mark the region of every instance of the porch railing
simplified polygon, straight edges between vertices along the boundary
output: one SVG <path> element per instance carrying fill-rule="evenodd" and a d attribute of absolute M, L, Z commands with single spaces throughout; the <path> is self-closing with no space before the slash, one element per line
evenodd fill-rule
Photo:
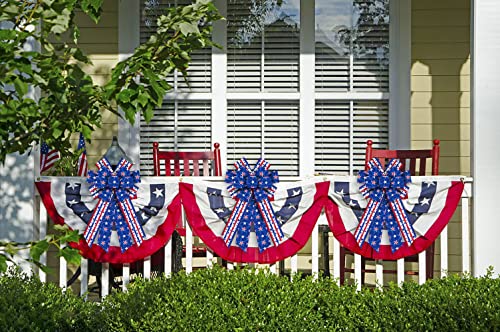
<path fill-rule="evenodd" d="M 311 248 L 311 254 L 299 254 L 286 259 L 287 274 L 299 272 L 299 256 L 302 262 L 304 258 L 311 263 L 300 266 L 300 271 L 317 276 L 322 272 L 340 281 L 340 244 L 329 232 L 328 241 L 333 245 L 328 245 L 328 253 L 320 248 L 320 226 L 323 231 L 327 225 L 326 217 L 322 214 L 319 221 L 314 227 L 310 240 Z M 461 212 L 460 216 L 461 226 L 461 272 L 471 272 L 471 230 L 470 207 L 472 195 L 472 178 L 463 178 L 465 185 L 461 200 Z M 193 236 L 191 228 L 187 225 L 186 230 L 185 244 L 186 250 L 183 263 L 186 273 L 191 273 L 195 268 L 211 267 L 216 259 L 211 251 L 207 250 L 205 258 L 196 258 L 196 265 L 192 250 L 193 244 Z M 46 238 L 48 225 L 47 214 L 38 194 L 35 194 L 35 226 L 36 232 L 40 239 Z M 449 255 L 448 226 L 446 226 L 440 235 L 440 271 L 438 276 L 435 272 L 435 277 L 447 275 L 449 268 Z M 80 294 L 87 294 L 89 283 L 89 263 L 87 259 L 82 258 L 80 279 Z M 101 282 L 101 296 L 109 295 L 110 287 L 109 281 L 110 269 L 109 263 L 103 263 L 100 276 Z M 59 285 L 62 289 L 67 287 L 67 282 L 70 277 L 66 261 L 60 257 L 58 264 Z M 172 272 L 172 239 L 164 246 L 164 273 L 169 276 Z M 360 255 L 354 255 L 354 280 L 359 290 L 362 286 L 362 261 Z M 418 267 L 418 283 L 424 283 L 426 276 L 426 260 L 425 251 L 419 254 Z M 375 261 L 375 285 L 379 286 L 384 284 L 384 261 Z M 130 264 L 123 264 L 121 281 L 122 289 L 126 290 L 131 280 L 131 273 Z M 397 270 L 397 284 L 405 281 L 405 264 L 404 259 L 400 259 L 396 262 Z M 152 277 L 151 256 L 143 259 L 143 277 L 147 279 Z M 280 262 L 268 266 L 272 273 L 280 273 Z M 38 273 L 41 281 L 45 282 L 49 279 L 41 269 Z M 40 258 L 41 263 L 47 264 L 47 255 L 45 254 Z M 232 269 L 236 266 L 228 261 L 227 268 Z M 328 264 L 328 270 L 324 271 L 324 266 Z M 323 271 L 319 269 L 322 264 Z"/>

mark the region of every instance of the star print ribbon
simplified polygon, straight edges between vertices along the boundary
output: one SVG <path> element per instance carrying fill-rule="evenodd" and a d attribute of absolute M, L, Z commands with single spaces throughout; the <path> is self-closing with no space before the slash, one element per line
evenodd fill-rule
<path fill-rule="evenodd" d="M 284 235 L 280 225 L 276 219 L 274 211 L 269 200 L 273 198 L 276 187 L 274 184 L 279 182 L 277 171 L 269 171 L 270 164 L 263 159 L 259 160 L 254 168 L 252 169 L 246 159 L 243 158 L 235 163 L 235 170 L 229 170 L 226 174 L 225 182 L 230 184 L 228 190 L 232 198 L 236 200 L 237 202 L 223 231 L 222 236 L 225 244 L 229 247 L 238 233 L 236 243 L 242 250 L 246 251 L 248 247 L 248 240 L 252 226 L 256 232 L 259 251 L 261 252 L 271 245 L 278 246 L 284 239 Z"/>
<path fill-rule="evenodd" d="M 408 218 L 401 199 L 407 196 L 408 188 L 407 184 L 412 181 L 409 171 L 401 172 L 400 170 L 401 162 L 397 159 L 392 159 L 384 171 L 377 157 L 369 161 L 369 170 L 359 172 L 357 181 L 361 184 L 360 191 L 366 199 L 369 199 L 368 205 L 354 234 L 357 243 L 361 247 L 369 234 L 369 243 L 378 253 L 384 223 L 388 231 L 392 252 L 394 252 L 401 247 L 404 240 L 409 247 L 416 238 L 416 234 Z"/>
<path fill-rule="evenodd" d="M 140 182 L 140 176 L 139 171 L 129 171 L 133 164 L 122 158 L 114 171 L 107 158 L 103 158 L 96 164 L 98 171 L 89 171 L 87 181 L 90 185 L 89 190 L 93 197 L 99 200 L 90 220 L 84 233 L 84 238 L 91 248 L 98 234 L 98 239 L 97 244 L 107 252 L 109 248 L 109 244 L 112 228 L 116 227 L 122 252 L 126 251 L 133 243 L 130 235 L 132 235 L 133 240 L 138 246 L 143 242 L 145 235 L 144 231 L 137 218 L 131 199 L 136 198 L 138 188 L 135 184 Z"/>

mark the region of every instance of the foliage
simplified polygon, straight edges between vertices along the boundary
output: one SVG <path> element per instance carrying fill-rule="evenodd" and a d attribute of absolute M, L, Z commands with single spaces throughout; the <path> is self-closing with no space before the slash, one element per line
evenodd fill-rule
<path fill-rule="evenodd" d="M 93 130 L 101 125 L 101 112 L 106 109 L 118 114 L 118 106 L 123 110 L 126 118 L 133 123 L 136 113 L 142 113 L 148 122 L 151 118 L 155 107 L 161 105 L 165 93 L 172 88 L 166 81 L 166 77 L 176 69 L 185 75 L 190 59 L 190 53 L 194 50 L 215 45 L 211 41 L 212 22 L 221 18 L 213 4 L 208 0 L 199 0 L 191 5 L 172 8 L 158 16 L 157 31 L 146 43 L 137 48 L 131 57 L 119 63 L 112 71 L 111 80 L 102 87 L 95 85 L 91 76 L 82 71 L 83 66 L 91 63 L 78 44 L 80 33 L 75 21 L 76 11 L 82 11 L 97 23 L 99 19 L 103 0 L 5 0 L 0 3 L 0 100 L 0 165 L 4 162 L 7 154 L 15 152 L 23 153 L 42 141 L 59 151 L 62 157 L 52 169 L 52 175 L 67 175 L 73 170 L 78 155 L 71 153 L 70 137 L 72 133 L 81 132 L 88 141 Z M 32 247 L 30 260 L 40 266 L 38 250 L 49 248 L 49 244 L 59 245 L 58 238 L 51 237 L 39 242 L 21 243 L 0 243 L 0 267 L 0 271 L 6 267 L 6 263 L 18 249 Z M 60 250 L 60 254 L 71 261 L 75 260 L 70 247 Z"/>
<path fill-rule="evenodd" d="M 358 293 L 353 286 L 337 286 L 335 281 L 329 278 L 294 277 L 292 281 L 285 277 L 273 275 L 267 271 L 247 269 L 229 271 L 217 267 L 195 271 L 188 275 L 181 273 L 168 278 L 163 277 L 150 280 L 136 280 L 125 293 L 117 292 L 108 296 L 100 303 L 85 302 L 51 285 L 41 284 L 38 280 L 17 274 L 0 277 L 0 306 L 5 309 L 0 313 L 0 330 L 48 330 L 93 329 L 107 331 L 327 331 L 491 331 L 500 329 L 500 279 L 494 278 L 491 273 L 481 278 L 454 275 L 443 279 L 432 280 L 422 285 L 411 282 L 400 287 L 393 285 L 383 290 L 364 289 Z"/>
<path fill-rule="evenodd" d="M 32 263 L 44 271 L 49 272 L 48 268 L 39 261 L 42 254 L 48 251 L 51 246 L 55 247 L 58 253 L 58 257 L 63 257 L 69 264 L 80 265 L 81 256 L 77 250 L 69 246 L 63 246 L 70 242 L 79 242 L 80 236 L 76 230 L 71 230 L 66 226 L 54 225 L 55 234 L 51 234 L 42 240 L 23 243 L 13 242 L 4 242 L 0 241 L 0 273 L 6 271 L 8 266 L 6 262 L 10 262 L 16 265 L 15 258 L 21 258 L 19 254 L 21 251 L 29 249 L 29 257 L 27 261 Z"/>
<path fill-rule="evenodd" d="M 0 278 L 0 317 L 0 331 L 78 331 L 82 330 L 89 331 L 100 331 L 99 314 L 99 308 L 94 303 L 86 302 L 69 291 L 65 292 L 53 284 L 40 282 L 37 277 L 29 277 L 15 270 L 11 270 L 5 275 Z"/>
<path fill-rule="evenodd" d="M 133 122 L 136 113 L 142 112 L 147 120 L 151 119 L 154 107 L 160 105 L 165 92 L 172 88 L 164 80 L 175 68 L 185 74 L 193 50 L 213 45 L 210 39 L 211 22 L 221 18 L 212 3 L 207 0 L 201 0 L 189 6 L 172 8 L 158 18 L 158 31 L 147 43 L 139 47 L 131 57 L 118 64 L 112 71 L 112 78 L 103 88 L 94 84 L 91 76 L 82 71 L 83 66 L 91 62 L 78 45 L 79 29 L 75 22 L 75 13 L 80 10 L 98 22 L 103 0 L 23 0 L 4 0 L 0 5 L 0 94 L 0 164 L 4 162 L 7 154 L 14 152 L 24 153 L 40 141 L 45 141 L 49 146 L 58 150 L 64 155 L 70 154 L 70 138 L 72 133 L 82 132 L 88 141 L 93 130 L 101 125 L 101 111 L 108 110 L 117 113 L 117 106 L 124 110 L 127 119 Z"/>
<path fill-rule="evenodd" d="M 153 115 L 154 107 L 161 106 L 165 93 L 173 88 L 165 80 L 176 69 L 185 75 L 191 58 L 190 54 L 195 50 L 217 45 L 211 42 L 212 22 L 222 18 L 218 13 L 216 7 L 208 0 L 198 0 L 194 5 L 173 7 L 165 14 L 158 17 L 157 24 L 157 32 L 150 37 L 148 41 L 137 48 L 132 56 L 117 65 L 112 71 L 112 78 L 105 88 L 106 99 L 115 100 L 124 112 L 128 121 L 134 123 L 136 111 L 141 109 L 145 120 L 149 122 Z"/>
<path fill-rule="evenodd" d="M 428 330 L 471 331 L 494 330 L 500 328 L 500 279 L 493 279 L 491 274 L 482 278 L 462 277 L 455 275 L 447 278 L 433 280 L 420 286 L 415 283 L 407 283 L 401 288 L 395 285 L 383 290 L 363 289 L 360 293 L 352 286 L 337 286 L 334 280 L 320 277 L 317 281 L 310 277 L 295 277 L 291 283 L 288 278 L 274 275 L 264 271 L 246 270 L 227 271 L 217 267 L 212 269 L 199 270 L 189 275 L 179 274 L 169 278 L 161 278 L 150 281 L 136 281 L 126 293 L 116 293 L 106 298 L 102 304 L 105 325 L 111 331 L 127 331 L 131 330 L 158 331 L 174 330 L 179 331 L 340 331 L 423 331 Z"/>

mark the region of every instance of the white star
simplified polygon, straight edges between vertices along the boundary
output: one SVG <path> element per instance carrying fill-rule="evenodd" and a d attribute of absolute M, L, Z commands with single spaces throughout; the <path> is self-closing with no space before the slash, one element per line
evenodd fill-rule
<path fill-rule="evenodd" d="M 414 212 L 410 213 L 417 217 L 420 215 L 416 212 Z"/>
<path fill-rule="evenodd" d="M 292 196 L 296 196 L 301 194 L 301 189 L 296 190 L 298 191 L 293 190 L 292 192 Z"/>
<path fill-rule="evenodd" d="M 281 223 L 282 223 L 284 219 L 282 219 L 284 218 L 278 215 L 277 217 L 276 215 L 276 219 Z"/>
<path fill-rule="evenodd" d="M 154 212 L 157 212 L 158 211 L 157 208 L 153 207 L 151 207 L 150 210 Z"/>
<path fill-rule="evenodd" d="M 292 203 L 290 203 L 288 207 L 290 209 L 297 209 L 297 206 Z"/>
<path fill-rule="evenodd" d="M 358 205 L 352 200 L 350 200 L 349 205 L 353 207 Z"/>
<path fill-rule="evenodd" d="M 420 201 L 420 205 L 429 205 L 429 203 L 430 199 L 426 197 L 425 197 Z"/>
<path fill-rule="evenodd" d="M 149 217 L 143 212 L 141 215 L 142 219 L 145 220 Z"/>
<path fill-rule="evenodd" d="M 219 213 L 223 213 L 225 210 L 223 208 L 219 208 L 214 210 L 216 211 L 214 212 Z"/>
<path fill-rule="evenodd" d="M 156 195 L 156 198 L 161 197 L 159 196 L 163 197 L 163 189 L 161 189 L 157 187 L 153 193 Z"/>
<path fill-rule="evenodd" d="M 437 185 L 432 181 L 424 181 L 425 184 L 427 184 L 427 188 L 428 187 Z"/>
<path fill-rule="evenodd" d="M 337 191 L 336 194 L 340 195 L 342 197 L 345 195 L 344 190 L 343 192 L 343 188 L 341 191 Z"/>
<path fill-rule="evenodd" d="M 73 205 L 78 203 L 79 202 L 74 199 L 70 201 L 67 201 L 67 202 L 70 206 L 71 207 Z"/>
<path fill-rule="evenodd" d="M 72 188 L 70 189 L 75 190 L 75 188 L 76 188 L 81 184 L 72 182 L 68 185 L 68 188 Z"/>

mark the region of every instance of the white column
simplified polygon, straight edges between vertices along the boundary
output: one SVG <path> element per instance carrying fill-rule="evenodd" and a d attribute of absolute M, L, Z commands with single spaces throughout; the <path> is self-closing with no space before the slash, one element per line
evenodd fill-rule
<path fill-rule="evenodd" d="M 122 61 L 132 55 L 135 49 L 140 43 L 140 1 L 132 0 L 119 0 L 118 11 L 119 18 L 118 21 L 118 41 L 119 61 Z M 133 163 L 138 167 L 140 160 L 140 114 L 137 114 L 133 126 L 128 121 L 121 118 L 118 119 L 118 140 L 121 147 L 126 151 L 127 155 L 131 158 Z"/>
<path fill-rule="evenodd" d="M 300 124 L 299 128 L 300 132 L 299 138 L 300 164 L 299 168 L 301 177 L 314 174 L 314 143 L 315 145 L 314 130 L 315 96 L 314 96 L 315 44 L 314 36 L 315 16 L 314 10 L 315 2 L 310 0 L 301 0 L 300 3 L 300 120 Z"/>
<path fill-rule="evenodd" d="M 473 257 L 473 274 L 477 276 L 483 275 L 489 266 L 493 266 L 497 273 L 500 269 L 500 258 L 498 247 L 498 234 L 500 234 L 500 223 L 495 221 L 500 214 L 500 206 L 496 189 L 500 186 L 500 174 L 498 170 L 500 163 L 500 151 L 498 144 L 500 137 L 498 126 L 498 106 L 500 102 L 500 66 L 498 66 L 498 56 L 500 52 L 500 26 L 498 22 L 500 15 L 500 8 L 498 0 L 477 0 L 472 2 L 472 45 L 471 49 L 472 69 L 472 84 L 471 89 L 472 113 L 471 119 L 472 137 L 472 172 L 474 180 L 473 189 L 474 204 L 473 227 L 472 231 L 473 237 L 472 249 Z"/>
<path fill-rule="evenodd" d="M 411 0 L 400 0 L 396 1 L 390 1 L 390 37 L 389 35 L 390 51 L 389 73 L 390 77 L 389 130 L 389 136 L 390 148 L 395 149 L 406 149 L 410 148 L 410 93 L 411 49 Z"/>
<path fill-rule="evenodd" d="M 216 142 L 220 144 L 221 150 L 221 162 L 223 174 L 225 174 L 225 166 L 227 163 L 227 130 L 226 126 L 227 118 L 227 101 L 226 99 L 227 85 L 227 20 L 214 22 L 213 35 L 213 41 L 222 46 L 222 49 L 213 48 L 212 55 L 212 130 L 212 144 Z M 225 0 L 215 0 L 214 3 L 222 16 L 227 17 L 227 6 Z"/>

